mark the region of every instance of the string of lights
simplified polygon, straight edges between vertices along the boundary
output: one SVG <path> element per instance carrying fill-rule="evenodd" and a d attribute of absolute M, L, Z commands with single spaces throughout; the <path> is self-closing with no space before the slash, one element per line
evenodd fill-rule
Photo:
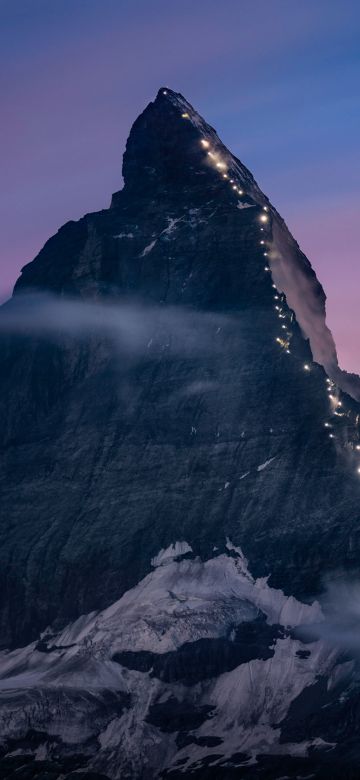
<path fill-rule="evenodd" d="M 289 348 L 293 334 L 289 329 L 294 317 L 293 312 L 284 309 L 285 298 L 284 293 L 280 293 L 273 282 L 271 287 L 275 290 L 274 299 L 275 303 L 274 308 L 280 320 L 286 320 L 280 325 L 284 333 L 276 337 L 275 341 L 286 354 L 295 357 Z M 246 195 L 240 183 L 234 177 L 230 178 L 229 166 L 219 153 L 212 150 L 210 140 L 201 137 L 200 143 L 210 162 L 212 162 L 224 179 L 228 181 L 234 193 L 241 198 Z M 326 382 L 329 401 L 331 418 L 336 417 L 349 417 L 350 411 L 346 412 L 343 408 L 343 402 L 340 398 L 340 391 L 333 380 L 327 377 Z M 262 206 L 262 212 L 258 218 L 260 225 L 260 232 L 264 233 L 269 221 L 269 206 Z M 332 422 L 325 420 L 324 427 L 329 430 L 329 439 L 336 439 Z M 259 243 L 263 250 L 263 257 L 268 258 L 266 239 L 262 237 Z M 302 368 L 305 372 L 310 374 L 312 370 L 312 365 L 308 363 L 303 363 Z M 190 120 L 191 118 L 188 112 L 182 112 L 181 117 L 185 120 Z M 352 444 L 352 448 L 360 454 L 360 443 Z M 265 273 L 271 272 L 271 267 L 266 263 L 263 268 Z M 360 474 L 360 465 L 358 464 L 356 473 Z M 355 425 L 360 421 L 356 418 Z M 168 94 L 165 89 L 162 94 Z M 290 324 L 285 322 L 290 319 Z"/>

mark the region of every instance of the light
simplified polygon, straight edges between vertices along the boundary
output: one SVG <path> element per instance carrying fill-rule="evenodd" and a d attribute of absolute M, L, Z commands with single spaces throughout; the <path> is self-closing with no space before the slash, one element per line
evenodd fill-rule
<path fill-rule="evenodd" d="M 266 223 L 268 220 L 268 216 L 264 214 L 260 216 L 260 221 L 264 223 Z"/>
<path fill-rule="evenodd" d="M 281 344 L 282 343 L 280 338 L 278 336 L 276 339 L 276 343 L 277 342 Z"/>
<path fill-rule="evenodd" d="M 360 467 L 358 467 L 357 472 L 360 473 Z"/>
<path fill-rule="evenodd" d="M 286 325 L 283 325 L 281 326 L 283 330 L 284 328 L 286 331 Z"/>
<path fill-rule="evenodd" d="M 268 211 L 268 207 L 266 206 L 264 206 L 263 209 L 264 211 Z"/>
<path fill-rule="evenodd" d="M 215 155 L 210 151 L 206 154 L 209 154 L 207 155 L 214 159 L 215 157 Z"/>
<path fill-rule="evenodd" d="M 234 180 L 232 179 L 230 179 L 230 183 L 233 184 L 234 182 Z"/>
<path fill-rule="evenodd" d="M 275 289 L 277 289 L 275 284 L 272 284 L 272 287 Z"/>
<path fill-rule="evenodd" d="M 326 378 L 326 382 L 329 384 L 331 384 L 331 380 L 328 378 Z"/>
<path fill-rule="evenodd" d="M 266 252 L 264 252 L 263 255 L 263 256 L 267 257 L 265 256 L 268 256 L 268 253 Z"/>
<path fill-rule="evenodd" d="M 280 307 L 277 305 L 275 305 L 275 309 L 278 311 L 280 311 Z"/>
<path fill-rule="evenodd" d="M 232 188 L 233 190 L 237 190 L 237 188 L 235 184 Z"/>
<path fill-rule="evenodd" d="M 201 143 L 204 148 L 208 148 L 210 146 L 209 141 L 205 140 L 206 139 L 201 139 Z"/>
<path fill-rule="evenodd" d="M 310 366 L 308 364 L 304 364 L 304 370 L 309 371 L 310 371 Z"/>
<path fill-rule="evenodd" d="M 274 300 L 279 300 L 279 296 L 277 295 L 275 295 L 274 298 Z"/>
<path fill-rule="evenodd" d="M 331 427 L 330 423 L 326 422 L 324 423 L 324 427 L 329 428 Z"/>
<path fill-rule="evenodd" d="M 264 239 L 263 241 L 262 239 L 260 242 L 261 245 L 264 245 L 265 243 Z"/>
<path fill-rule="evenodd" d="M 182 118 L 187 119 L 191 118 L 190 117 L 188 113 L 186 112 L 185 112 L 181 114 Z"/>
<path fill-rule="evenodd" d="M 229 178 L 227 174 L 223 174 L 223 178 L 226 179 L 228 179 Z"/>
<path fill-rule="evenodd" d="M 334 434 L 330 433 L 329 436 L 329 438 L 333 439 L 334 438 Z"/>
<path fill-rule="evenodd" d="M 217 162 L 216 165 L 217 168 L 222 169 L 226 168 L 226 167 L 225 163 L 221 162 Z"/>
<path fill-rule="evenodd" d="M 163 95 L 167 95 L 167 90 L 163 90 Z"/>
<path fill-rule="evenodd" d="M 342 406 L 342 402 L 340 401 L 338 401 L 337 404 L 338 407 L 341 407 Z"/>
<path fill-rule="evenodd" d="M 239 195 L 243 195 L 244 194 L 243 190 L 239 189 L 238 188 L 238 193 Z"/>
<path fill-rule="evenodd" d="M 265 265 L 264 270 L 268 272 L 269 270 L 270 272 L 270 269 L 267 265 L 266 267 Z"/>
<path fill-rule="evenodd" d="M 360 445 L 358 445 L 360 444 L 356 445 L 355 449 L 358 451 L 360 450 Z"/>
<path fill-rule="evenodd" d="M 264 232 L 264 228 L 260 228 L 260 231 L 263 232 Z"/>
<path fill-rule="evenodd" d="M 288 349 L 286 349 L 286 353 L 289 354 L 290 354 L 290 350 Z"/>

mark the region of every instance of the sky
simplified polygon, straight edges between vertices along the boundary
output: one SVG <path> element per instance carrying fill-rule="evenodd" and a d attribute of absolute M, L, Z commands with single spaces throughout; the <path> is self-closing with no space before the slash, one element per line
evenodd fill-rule
<path fill-rule="evenodd" d="M 111 193 L 121 188 L 122 155 L 131 124 L 163 84 L 183 94 L 216 130 L 226 144 L 252 172 L 260 186 L 284 218 L 315 270 L 327 294 L 327 320 L 336 342 L 341 367 L 360 373 L 360 274 L 358 230 L 360 210 L 360 103 L 360 2 L 354 0 L 160 0 L 0 0 L 0 271 L 0 300 L 7 299 L 22 266 L 34 257 L 48 238 L 65 222 L 109 205 Z"/>

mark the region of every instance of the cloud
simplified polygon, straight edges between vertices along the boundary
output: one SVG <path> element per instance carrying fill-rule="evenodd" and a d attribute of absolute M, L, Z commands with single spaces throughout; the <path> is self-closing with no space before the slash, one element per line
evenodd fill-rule
<path fill-rule="evenodd" d="M 322 610 L 324 615 L 324 620 L 318 623 L 301 626 L 295 631 L 296 635 L 305 642 L 321 640 L 339 650 L 344 651 L 355 657 L 360 656 L 360 581 L 347 579 L 328 582 L 321 601 Z"/>
<path fill-rule="evenodd" d="M 152 351 L 189 356 L 208 353 L 213 354 L 221 350 L 221 342 L 215 335 L 232 324 L 232 318 L 216 314 L 199 312 L 179 307 L 147 306 L 139 302 L 115 300 L 106 303 L 84 301 L 78 298 L 59 298 L 46 293 L 33 293 L 16 295 L 0 308 L 0 333 L 34 337 L 58 342 L 68 338 L 85 339 L 94 336 L 99 336 L 112 343 L 120 353 L 143 354 Z"/>

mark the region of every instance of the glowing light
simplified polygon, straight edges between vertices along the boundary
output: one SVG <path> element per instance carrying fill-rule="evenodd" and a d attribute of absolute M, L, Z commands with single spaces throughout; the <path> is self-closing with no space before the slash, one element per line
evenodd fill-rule
<path fill-rule="evenodd" d="M 310 366 L 308 364 L 304 364 L 303 368 L 305 369 L 303 370 L 310 371 Z"/>
<path fill-rule="evenodd" d="M 360 473 L 360 467 L 358 467 L 357 472 Z"/>
<path fill-rule="evenodd" d="M 222 169 L 226 168 L 226 167 L 225 163 L 221 162 L 217 162 L 216 165 L 217 168 Z"/>
<path fill-rule="evenodd" d="M 289 354 L 290 354 L 290 350 L 288 349 L 286 349 L 286 353 Z"/>
<path fill-rule="evenodd" d="M 167 95 L 167 90 L 163 90 L 163 95 Z"/>
<path fill-rule="evenodd" d="M 262 232 L 264 232 L 264 228 L 261 227 L 260 230 Z"/>
<path fill-rule="evenodd" d="M 275 289 L 277 289 L 275 284 L 272 284 L 272 287 Z"/>
<path fill-rule="evenodd" d="M 263 254 L 265 257 L 269 255 L 267 254 L 269 253 L 265 252 Z"/>
<path fill-rule="evenodd" d="M 329 438 L 334 438 L 334 434 L 330 433 L 329 436 Z"/>
<path fill-rule="evenodd" d="M 326 382 L 329 384 L 331 384 L 331 380 L 328 378 L 327 377 Z"/>
<path fill-rule="evenodd" d="M 239 195 L 243 195 L 244 194 L 243 191 L 244 190 L 238 189 L 238 193 Z"/>
<path fill-rule="evenodd" d="M 326 428 L 330 428 L 331 427 L 330 423 L 326 422 L 325 421 L 324 425 Z"/>
<path fill-rule="evenodd" d="M 274 298 L 274 300 L 279 300 L 279 296 L 277 295 L 275 295 Z"/>
<path fill-rule="evenodd" d="M 229 178 L 227 174 L 223 174 L 223 178 L 226 179 L 228 179 Z"/>
<path fill-rule="evenodd" d="M 355 449 L 358 451 L 360 450 L 360 445 L 358 445 L 360 444 L 356 445 Z"/>
<path fill-rule="evenodd" d="M 230 183 L 233 184 L 234 180 L 232 179 L 230 179 Z"/>
<path fill-rule="evenodd" d="M 201 143 L 204 148 L 208 148 L 210 146 L 209 141 L 205 140 L 206 139 L 201 139 Z"/>
<path fill-rule="evenodd" d="M 266 206 L 264 206 L 263 209 L 264 211 L 268 211 L 268 207 Z"/>
<path fill-rule="evenodd" d="M 206 154 L 209 154 L 207 155 L 214 159 L 215 157 L 215 155 L 210 151 Z"/>
<path fill-rule="evenodd" d="M 188 113 L 186 112 L 185 112 L 181 114 L 182 118 L 187 119 L 191 118 L 190 117 Z"/>
<path fill-rule="evenodd" d="M 268 216 L 264 214 L 260 216 L 260 221 L 264 223 L 268 221 Z"/>
<path fill-rule="evenodd" d="M 265 266 L 264 269 L 266 271 L 270 271 L 270 268 L 267 266 Z"/>
<path fill-rule="evenodd" d="M 283 325 L 281 326 L 283 330 L 284 328 L 286 331 L 286 325 Z"/>
<path fill-rule="evenodd" d="M 261 245 L 264 245 L 265 243 L 264 239 L 263 241 L 262 239 L 260 242 Z"/>

